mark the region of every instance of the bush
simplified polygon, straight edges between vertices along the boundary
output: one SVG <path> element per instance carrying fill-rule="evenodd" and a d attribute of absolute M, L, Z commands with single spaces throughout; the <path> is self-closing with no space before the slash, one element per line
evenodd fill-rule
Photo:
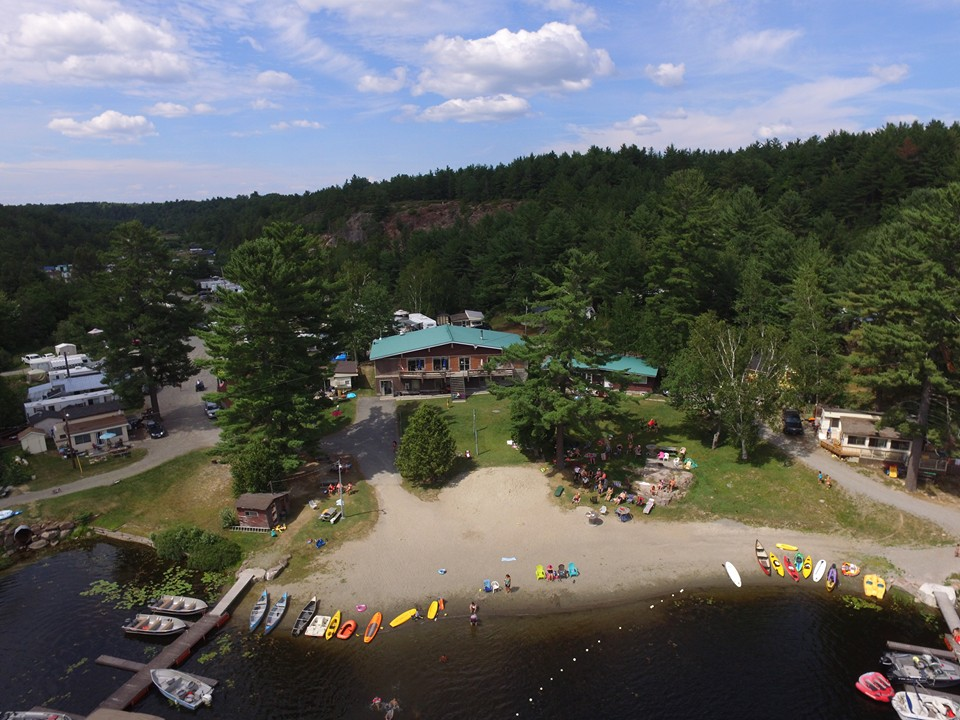
<path fill-rule="evenodd" d="M 187 566 L 192 569 L 204 571 L 219 571 L 239 563 L 242 557 L 242 550 L 238 544 L 225 538 L 210 535 L 217 540 L 213 543 L 200 545 L 192 550 L 187 559 Z"/>
<path fill-rule="evenodd" d="M 151 535 L 158 556 L 172 562 L 182 562 L 185 557 L 187 566 L 192 569 L 206 571 L 219 571 L 236 564 L 241 560 L 242 552 L 238 544 L 230 540 L 192 526 L 181 525 Z"/>
<path fill-rule="evenodd" d="M 219 513 L 221 527 L 225 529 L 236 526 L 239 524 L 238 516 L 234 508 L 222 508 Z"/>

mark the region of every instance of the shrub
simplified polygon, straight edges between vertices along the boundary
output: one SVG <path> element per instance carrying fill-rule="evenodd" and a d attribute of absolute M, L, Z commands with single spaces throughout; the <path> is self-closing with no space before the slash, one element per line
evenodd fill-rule
<path fill-rule="evenodd" d="M 238 544 L 230 540 L 192 526 L 182 525 L 151 535 L 159 557 L 174 562 L 181 562 L 185 557 L 188 568 L 204 571 L 219 571 L 236 564 L 241 560 L 242 550 Z"/>
<path fill-rule="evenodd" d="M 236 526 L 239 522 L 237 512 L 232 508 L 222 508 L 219 513 L 221 527 L 225 529 Z"/>

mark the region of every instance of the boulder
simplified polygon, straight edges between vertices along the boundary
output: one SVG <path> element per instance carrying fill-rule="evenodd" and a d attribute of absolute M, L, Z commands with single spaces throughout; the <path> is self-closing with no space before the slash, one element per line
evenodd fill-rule
<path fill-rule="evenodd" d="M 41 538 L 41 539 L 35 541 L 28 546 L 30 550 L 40 550 L 46 548 L 49 544 L 47 540 Z"/>

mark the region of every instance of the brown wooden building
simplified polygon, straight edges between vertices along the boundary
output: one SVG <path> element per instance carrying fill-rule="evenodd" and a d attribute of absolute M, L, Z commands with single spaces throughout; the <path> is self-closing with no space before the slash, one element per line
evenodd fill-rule
<path fill-rule="evenodd" d="M 251 527 L 269 529 L 273 528 L 285 520 L 289 510 L 290 492 L 281 493 L 247 493 L 240 496 L 236 502 L 236 507 L 238 522 L 241 527 Z"/>

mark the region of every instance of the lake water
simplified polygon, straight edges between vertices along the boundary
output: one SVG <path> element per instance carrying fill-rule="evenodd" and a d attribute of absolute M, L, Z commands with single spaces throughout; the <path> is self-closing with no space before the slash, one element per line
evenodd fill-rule
<path fill-rule="evenodd" d="M 474 629 L 462 618 L 410 623 L 396 629 L 385 628 L 372 644 L 290 637 L 288 629 L 267 636 L 246 633 L 244 617 L 233 621 L 186 662 L 182 669 L 221 680 L 211 709 L 199 709 L 197 717 L 272 720 L 384 717 L 370 708 L 372 697 L 398 698 L 402 707 L 396 718 L 464 719 L 639 717 L 653 719 L 892 718 L 893 711 L 860 695 L 852 686 L 862 671 L 877 670 L 888 639 L 940 648 L 941 621 L 931 623 L 910 609 L 856 610 L 817 586 L 796 585 L 773 578 L 768 589 L 748 594 L 731 586 L 708 594 L 676 593 L 594 613 L 559 614 L 519 618 L 489 618 Z M 95 665 L 94 659 L 102 653 L 145 662 L 159 646 L 124 636 L 119 626 L 131 613 L 80 595 L 94 580 L 155 581 L 164 568 L 144 549 L 100 542 L 63 552 L 0 576 L 0 643 L 4 670 L 0 677 L 0 711 L 43 705 L 87 715 L 128 677 L 125 672 Z M 184 718 L 184 714 L 154 691 L 134 709 L 166 718 Z M 294 599 L 293 614 L 305 599 Z"/>

